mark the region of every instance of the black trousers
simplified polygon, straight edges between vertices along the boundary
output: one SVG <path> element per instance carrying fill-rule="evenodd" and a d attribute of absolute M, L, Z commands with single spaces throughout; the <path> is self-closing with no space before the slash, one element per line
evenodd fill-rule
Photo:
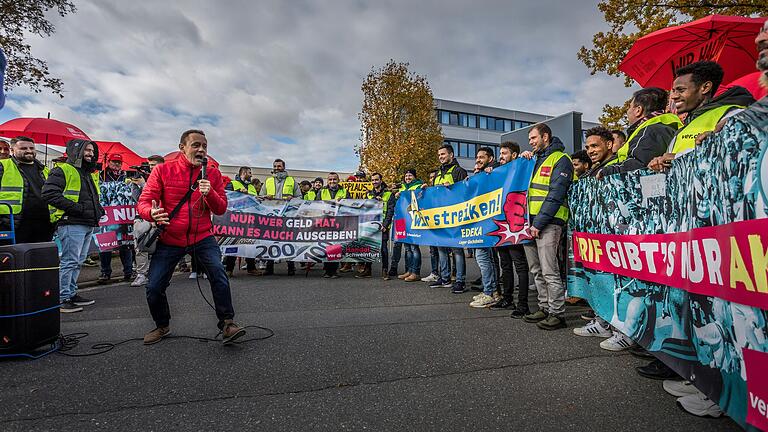
<path fill-rule="evenodd" d="M 390 235 L 389 231 L 383 231 L 382 234 L 381 254 L 382 264 L 382 276 L 385 276 L 387 274 L 389 266 L 389 258 L 388 243 Z"/>
<path fill-rule="evenodd" d="M 513 300 L 514 280 L 513 267 L 518 276 L 518 305 L 522 307 L 528 307 L 528 301 L 529 269 L 523 245 L 512 245 L 496 248 L 498 252 L 501 266 L 501 278 L 503 289 L 502 295 L 506 298 Z"/>
<path fill-rule="evenodd" d="M 269 275 L 274 273 L 274 261 L 269 260 L 271 261 L 266 261 L 266 271 Z M 293 261 L 287 261 L 287 265 L 289 273 L 291 271 L 295 272 L 295 262 Z"/>
<path fill-rule="evenodd" d="M 53 236 L 55 229 L 54 225 L 47 221 L 36 221 L 28 220 L 26 221 L 21 221 L 15 226 L 15 230 L 16 243 L 33 243 L 48 242 L 52 241 Z"/>
<path fill-rule="evenodd" d="M 236 264 L 237 257 L 233 256 L 225 256 L 224 259 L 225 268 L 227 272 L 232 272 Z M 256 269 L 255 260 L 254 258 L 246 258 L 247 271 L 251 271 Z"/>

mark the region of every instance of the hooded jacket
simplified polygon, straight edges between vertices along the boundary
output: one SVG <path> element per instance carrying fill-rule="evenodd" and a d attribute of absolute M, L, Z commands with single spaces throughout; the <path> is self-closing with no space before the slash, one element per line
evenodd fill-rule
<path fill-rule="evenodd" d="M 651 160 L 665 153 L 669 144 L 676 133 L 677 129 L 662 123 L 656 123 L 648 126 L 643 129 L 626 144 L 629 148 L 627 159 L 622 162 L 602 168 L 603 175 L 609 175 L 633 171 L 647 167 Z M 627 129 L 627 136 L 631 136 L 640 125 L 642 123 L 655 116 L 640 119 Z"/>
<path fill-rule="evenodd" d="M 217 168 L 209 166 L 206 171 L 206 176 L 211 184 L 211 189 L 204 198 L 196 187 L 189 200 L 184 203 L 177 214 L 170 220 L 170 224 L 166 226 L 159 239 L 163 244 L 179 247 L 191 246 L 213 235 L 211 213 L 218 215 L 225 213 L 227 209 L 227 200 L 222 175 Z M 169 214 L 170 214 L 192 186 L 196 185 L 202 166 L 195 167 L 184 155 L 172 161 L 158 165 L 152 171 L 139 199 L 137 206 L 138 213 L 144 220 L 153 221 L 151 214 L 153 200 Z"/>
<path fill-rule="evenodd" d="M 63 193 L 66 185 L 66 179 L 63 171 L 59 166 L 52 169 L 42 190 L 42 198 L 51 206 L 64 211 L 64 214 L 58 222 L 59 225 L 73 225 L 98 226 L 99 220 L 105 212 L 99 202 L 99 194 L 91 175 L 95 168 L 98 157 L 98 146 L 91 141 L 74 139 L 67 142 L 67 163 L 75 167 L 80 176 L 81 185 L 79 199 L 77 203 L 65 197 Z M 83 155 L 85 147 L 90 143 L 94 148 L 94 154 L 91 162 L 85 161 Z"/>
<path fill-rule="evenodd" d="M 531 225 L 542 231 L 548 224 L 564 225 L 564 221 L 554 217 L 562 205 L 567 205 L 567 194 L 573 178 L 573 167 L 572 163 L 568 157 L 562 157 L 554 166 L 551 173 L 551 178 L 548 193 L 538 214 L 529 216 Z M 561 140 L 557 137 L 552 137 L 552 141 L 550 145 L 540 153 L 536 153 L 537 158 L 534 169 L 534 173 L 536 173 L 547 157 L 556 151 L 565 152 L 565 147 Z"/>
<path fill-rule="evenodd" d="M 745 88 L 738 86 L 734 86 L 716 97 L 701 105 L 690 113 L 683 121 L 684 125 L 688 125 L 692 121 L 699 116 L 708 111 L 725 105 L 738 105 L 746 107 L 755 102 L 755 100 L 751 94 Z"/>

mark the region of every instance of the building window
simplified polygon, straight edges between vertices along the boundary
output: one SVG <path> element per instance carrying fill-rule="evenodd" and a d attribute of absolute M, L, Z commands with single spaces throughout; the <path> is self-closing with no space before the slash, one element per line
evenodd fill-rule
<path fill-rule="evenodd" d="M 473 128 L 477 128 L 477 116 L 475 115 L 468 115 L 468 127 Z"/>
<path fill-rule="evenodd" d="M 498 131 L 504 131 L 504 120 L 502 119 L 496 119 L 495 124 L 495 129 Z"/>
<path fill-rule="evenodd" d="M 504 120 L 504 131 L 507 132 L 511 131 L 512 129 L 512 121 L 510 120 Z"/>
<path fill-rule="evenodd" d="M 449 124 L 449 112 L 445 111 L 440 111 L 440 123 L 445 124 Z"/>

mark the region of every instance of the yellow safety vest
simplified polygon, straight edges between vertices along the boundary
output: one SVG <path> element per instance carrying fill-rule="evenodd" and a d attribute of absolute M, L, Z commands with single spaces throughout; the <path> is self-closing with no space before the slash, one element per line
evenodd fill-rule
<path fill-rule="evenodd" d="M 76 168 L 68 163 L 62 163 L 57 166 L 64 172 L 65 178 L 65 185 L 63 193 L 64 197 L 74 202 L 79 202 L 79 196 L 81 189 L 81 178 L 80 174 Z M 50 218 L 51 222 L 54 223 L 58 221 L 64 214 L 64 210 L 49 206 Z M 92 173 L 91 178 L 94 184 L 97 194 L 100 194 L 99 186 L 98 173 Z"/>
<path fill-rule="evenodd" d="M 680 129 L 683 125 L 678 116 L 671 113 L 667 113 L 649 119 L 641 123 L 632 133 L 617 153 L 618 162 L 622 163 L 628 158 L 630 142 L 635 138 L 641 130 L 653 124 L 661 123 L 675 128 L 676 129 Z"/>
<path fill-rule="evenodd" d="M 439 169 L 434 181 L 434 185 L 443 185 L 447 181 L 450 185 L 454 184 L 454 180 L 452 174 L 452 172 L 457 165 L 452 165 L 444 174 L 440 174 Z"/>
<path fill-rule="evenodd" d="M 0 160 L 3 167 L 3 173 L 2 182 L 0 185 L 0 203 L 5 203 L 11 205 L 11 213 L 16 215 L 21 213 L 24 193 L 24 188 L 23 177 L 15 162 L 11 158 Z M 8 207 L 4 205 L 0 207 L 0 215 L 6 215 L 10 213 Z M 49 172 L 48 168 L 44 166 L 43 173 L 44 178 L 47 179 Z"/>
<path fill-rule="evenodd" d="M 388 191 L 384 191 L 381 195 L 381 199 L 383 203 L 383 213 L 385 216 L 387 211 L 388 205 L 388 203 L 392 195 L 392 192 Z M 369 191 L 368 194 L 368 198 L 370 199 L 374 199 L 374 195 L 373 191 Z"/>
<path fill-rule="evenodd" d="M 549 192 L 551 177 L 555 165 L 563 158 L 570 159 L 569 155 L 560 151 L 555 151 L 546 158 L 535 173 L 530 182 L 527 199 L 528 203 L 528 211 L 531 216 L 538 214 Z M 554 217 L 567 222 L 569 215 L 569 210 L 565 202 L 558 210 Z M 541 175 L 545 173 L 548 175 Z"/>
<path fill-rule="evenodd" d="M 342 199 L 347 198 L 348 195 L 346 189 L 340 187 L 336 194 L 335 198 L 331 198 L 330 190 L 327 188 L 323 188 L 322 187 L 320 196 L 322 201 L 329 201 L 335 199 Z"/>
<path fill-rule="evenodd" d="M 241 181 L 237 180 L 232 180 L 231 183 L 233 186 L 233 190 L 243 189 L 247 189 L 247 194 L 253 195 L 257 195 L 258 193 L 255 187 L 252 183 L 249 183 L 247 187 Z M 273 181 L 273 185 L 274 187 L 274 183 Z"/>
<path fill-rule="evenodd" d="M 743 108 L 742 106 L 734 105 L 725 105 L 720 107 L 709 110 L 695 118 L 688 124 L 678 131 L 670 145 L 671 149 L 670 153 L 682 153 L 694 149 L 696 136 L 702 133 L 713 131 L 720 120 L 731 108 Z"/>
<path fill-rule="evenodd" d="M 283 184 L 282 191 L 282 196 L 288 195 L 293 196 L 294 192 L 295 182 L 293 177 L 287 176 Z M 274 177 L 270 177 L 265 180 L 266 196 L 276 196 L 276 183 Z"/>
<path fill-rule="evenodd" d="M 308 201 L 315 200 L 317 195 L 317 194 L 314 190 L 310 190 L 305 194 L 304 195 L 303 199 Z"/>

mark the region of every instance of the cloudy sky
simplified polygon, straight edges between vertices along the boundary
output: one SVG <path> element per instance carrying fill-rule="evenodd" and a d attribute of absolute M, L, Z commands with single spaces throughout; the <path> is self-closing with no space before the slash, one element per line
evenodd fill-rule
<path fill-rule="evenodd" d="M 0 122 L 19 116 L 44 117 L 49 110 L 54 118 L 76 124 L 94 139 L 122 141 L 143 155 L 173 151 L 181 131 L 192 127 L 206 130 L 211 155 L 226 163 L 268 167 L 276 156 L 286 160 L 289 168 L 353 170 L 358 164 L 353 149 L 359 138 L 360 85 L 372 66 L 381 66 L 391 59 L 409 62 L 412 70 L 429 78 L 435 97 L 554 115 L 573 110 L 584 112 L 584 120 L 596 120 L 604 103 L 620 103 L 631 94 L 618 77 L 592 76 L 576 58 L 578 47 L 590 44 L 593 33 L 608 29 L 596 7 L 597 1 L 412 1 L 174 1 L 74 0 L 79 11 L 63 18 L 52 17 L 58 31 L 48 39 L 31 39 L 33 54 L 48 61 L 51 72 L 65 81 L 65 99 L 48 94 L 34 94 L 18 88 L 11 92 L 5 109 L 0 112 Z"/>

